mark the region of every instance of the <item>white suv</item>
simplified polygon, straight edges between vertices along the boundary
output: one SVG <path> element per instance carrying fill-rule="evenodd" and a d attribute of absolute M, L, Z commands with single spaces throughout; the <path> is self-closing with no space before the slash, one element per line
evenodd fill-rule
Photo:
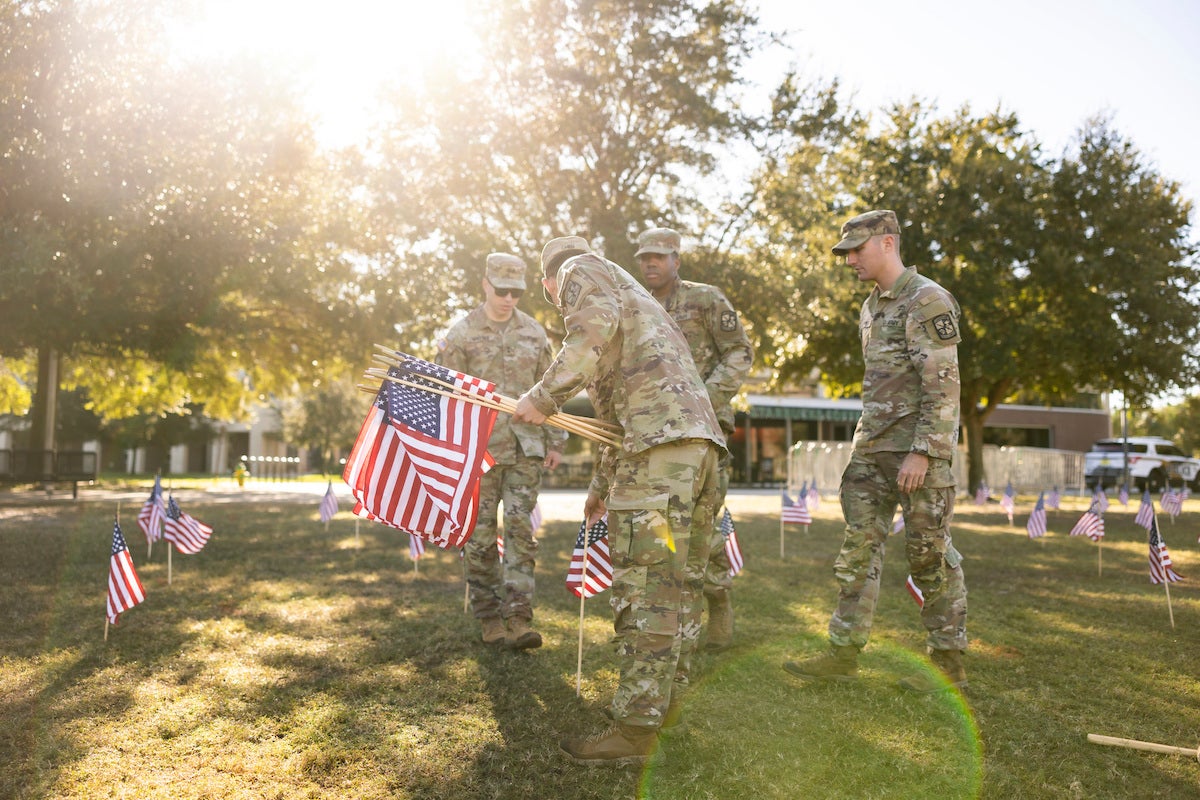
<path fill-rule="evenodd" d="M 1148 488 L 1154 493 L 1168 484 L 1178 486 L 1186 484 L 1200 492 L 1200 460 L 1193 459 L 1169 440 L 1158 437 L 1131 437 L 1126 439 L 1118 438 L 1103 439 L 1094 444 L 1091 451 L 1085 455 L 1084 473 L 1087 485 L 1094 488 L 1097 483 L 1112 487 L 1120 484 L 1123 479 L 1126 445 L 1129 456 L 1129 478 L 1139 491 Z"/>

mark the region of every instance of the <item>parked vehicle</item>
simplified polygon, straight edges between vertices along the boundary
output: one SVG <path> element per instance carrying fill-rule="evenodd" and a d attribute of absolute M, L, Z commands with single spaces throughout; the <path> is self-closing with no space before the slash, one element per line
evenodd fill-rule
<path fill-rule="evenodd" d="M 1099 439 L 1085 456 L 1084 472 L 1087 485 L 1092 489 L 1100 482 L 1107 487 L 1117 486 L 1124 480 L 1125 454 L 1128 453 L 1128 478 L 1139 491 L 1148 488 L 1155 493 L 1167 485 L 1181 487 L 1187 485 L 1200 492 L 1200 460 L 1193 458 L 1166 438 L 1131 436 L 1126 438 Z"/>

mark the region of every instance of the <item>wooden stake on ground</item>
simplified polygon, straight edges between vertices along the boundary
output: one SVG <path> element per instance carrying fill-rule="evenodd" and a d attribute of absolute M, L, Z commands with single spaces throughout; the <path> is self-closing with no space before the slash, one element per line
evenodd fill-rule
<path fill-rule="evenodd" d="M 580 612 L 578 638 L 577 669 L 577 682 L 576 693 L 577 697 L 581 697 L 581 685 L 582 659 L 584 632 L 587 569 L 590 549 L 588 545 L 589 541 L 589 532 L 585 523 L 583 538 L 584 554 L 580 582 Z"/>
<path fill-rule="evenodd" d="M 168 545 L 168 585 L 171 585 L 172 581 L 172 556 L 173 548 Z"/>
<path fill-rule="evenodd" d="M 1193 756 L 1200 760 L 1200 748 L 1191 748 L 1179 747 L 1131 739 L 1094 734 L 1088 733 L 1087 740 L 1092 743 L 1138 750 L 1170 754 L 1179 754 Z"/>
<path fill-rule="evenodd" d="M 1172 629 L 1174 629 L 1175 625 L 1173 617 L 1173 613 L 1169 589 L 1169 585 L 1170 581 L 1164 578 L 1163 583 L 1166 595 L 1168 607 L 1169 617 Z"/>

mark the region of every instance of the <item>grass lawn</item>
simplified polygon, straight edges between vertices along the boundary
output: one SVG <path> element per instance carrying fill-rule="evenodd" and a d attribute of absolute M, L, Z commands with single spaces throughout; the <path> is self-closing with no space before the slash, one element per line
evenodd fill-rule
<path fill-rule="evenodd" d="M 10 502 L 0 493 L 0 602 L 4 633 L 0 659 L 0 798 L 687 798 L 1199 798 L 1198 759 L 1089 745 L 1088 732 L 1194 747 L 1200 737 L 1200 507 L 1160 524 L 1183 582 L 1171 585 L 1175 628 L 1170 627 L 1164 589 L 1148 582 L 1146 533 L 1114 502 L 1099 575 L 1096 544 L 1065 535 L 1084 508 L 1082 499 L 1051 515 L 1049 537 L 1030 542 L 1022 527 L 1033 498 L 1025 498 L 1014 527 L 996 506 L 959 505 L 954 531 L 970 591 L 969 696 L 909 697 L 895 686 L 896 678 L 926 665 L 916 608 L 906 592 L 900 542 L 889 556 L 872 644 L 862 656 L 858 683 L 810 686 L 781 671 L 782 660 L 822 648 L 835 590 L 830 568 L 841 537 L 840 510 L 827 499 L 810 530 L 790 529 L 781 561 L 776 495 L 735 494 L 730 500 L 748 567 L 735 581 L 737 644 L 730 652 L 699 657 L 700 678 L 686 700 L 689 734 L 666 742 L 664 762 L 646 770 L 575 767 L 556 750 L 561 735 L 597 731 L 615 683 L 607 593 L 586 604 L 581 696 L 575 693 L 580 604 L 562 585 L 578 522 L 550 513 L 541 537 L 536 624 L 547 645 L 523 655 L 485 647 L 464 608 L 458 556 L 430 550 L 415 572 L 402 535 L 340 513 L 328 530 L 317 520 L 317 493 L 290 502 L 275 495 L 218 503 L 199 490 L 178 497 L 183 508 L 216 529 L 207 547 L 194 557 L 175 554 L 169 586 L 165 543 L 155 544 L 151 559 L 135 518 L 144 490 L 122 504 L 122 525 L 148 597 L 103 638 L 106 576 L 115 501 Z"/>

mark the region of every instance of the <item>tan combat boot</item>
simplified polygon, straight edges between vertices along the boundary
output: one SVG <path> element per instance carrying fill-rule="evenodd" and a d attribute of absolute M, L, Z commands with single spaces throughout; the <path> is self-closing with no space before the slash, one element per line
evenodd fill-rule
<path fill-rule="evenodd" d="M 709 616 L 707 637 L 705 649 L 711 652 L 720 652 L 731 646 L 733 637 L 733 612 L 731 598 L 731 593 L 727 590 L 705 594 Z"/>
<path fill-rule="evenodd" d="M 540 634 L 532 630 L 527 619 L 512 616 L 507 622 L 508 628 L 505 644 L 509 649 L 522 650 L 537 648 L 542 645 L 542 638 Z"/>
<path fill-rule="evenodd" d="M 931 660 L 943 674 L 939 675 L 923 670 L 901 679 L 898 684 L 905 690 L 916 693 L 928 694 L 952 689 L 965 690 L 968 684 L 963 663 L 961 650 L 933 650 L 930 655 Z"/>
<path fill-rule="evenodd" d="M 589 737 L 569 737 L 560 741 L 560 747 L 574 763 L 589 765 L 612 765 L 617 766 L 643 764 L 654 758 L 658 749 L 657 729 L 649 727 L 638 727 L 615 724 L 606 730 Z"/>
<path fill-rule="evenodd" d="M 485 644 L 492 645 L 498 645 L 505 642 L 506 634 L 506 629 L 503 620 L 498 617 L 485 617 L 480 620 L 482 628 L 482 640 Z"/>
<path fill-rule="evenodd" d="M 788 661 L 783 664 L 783 670 L 806 680 L 849 681 L 855 680 L 857 676 L 857 662 L 858 648 L 853 646 L 841 646 L 831 645 L 829 651 L 824 654 L 798 662 Z"/>

